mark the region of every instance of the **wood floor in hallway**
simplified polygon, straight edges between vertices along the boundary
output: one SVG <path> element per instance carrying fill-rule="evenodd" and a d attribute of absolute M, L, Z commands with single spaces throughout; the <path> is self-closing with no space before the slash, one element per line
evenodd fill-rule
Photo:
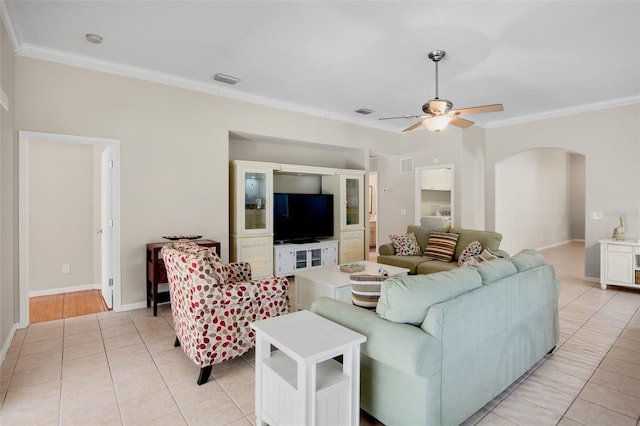
<path fill-rule="evenodd" d="M 31 324 L 73 317 L 104 312 L 109 310 L 105 303 L 100 290 L 86 290 L 52 295 L 29 297 L 29 322 Z"/>

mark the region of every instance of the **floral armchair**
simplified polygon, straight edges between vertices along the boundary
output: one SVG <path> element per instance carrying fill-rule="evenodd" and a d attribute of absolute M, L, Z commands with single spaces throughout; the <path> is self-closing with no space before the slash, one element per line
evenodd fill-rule
<path fill-rule="evenodd" d="M 288 290 L 288 280 L 283 277 L 272 277 L 252 280 L 250 263 L 244 262 L 223 264 L 218 256 L 208 248 L 199 246 L 192 241 L 177 241 L 165 245 L 161 250 L 168 276 L 172 315 L 176 334 L 175 346 L 181 346 L 186 355 L 201 368 L 198 380 L 199 385 L 206 383 L 211 373 L 213 365 L 243 355 L 255 345 L 255 333 L 250 327 L 251 322 L 288 313 L 289 309 Z"/>

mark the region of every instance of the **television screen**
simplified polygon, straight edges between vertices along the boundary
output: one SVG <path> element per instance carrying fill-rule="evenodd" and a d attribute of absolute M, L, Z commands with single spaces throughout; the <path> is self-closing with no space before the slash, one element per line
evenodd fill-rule
<path fill-rule="evenodd" d="M 274 193 L 274 240 L 278 242 L 304 242 L 322 237 L 332 237 L 334 228 L 333 213 L 333 194 L 308 194 Z"/>

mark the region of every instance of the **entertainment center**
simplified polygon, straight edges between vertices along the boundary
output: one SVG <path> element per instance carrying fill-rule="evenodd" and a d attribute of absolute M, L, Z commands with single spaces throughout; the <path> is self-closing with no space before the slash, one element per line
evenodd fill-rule
<path fill-rule="evenodd" d="M 331 168 L 239 160 L 230 162 L 230 261 L 245 261 L 251 264 L 253 277 L 273 275 L 293 275 L 296 271 L 326 265 L 360 261 L 364 259 L 364 170 Z"/>

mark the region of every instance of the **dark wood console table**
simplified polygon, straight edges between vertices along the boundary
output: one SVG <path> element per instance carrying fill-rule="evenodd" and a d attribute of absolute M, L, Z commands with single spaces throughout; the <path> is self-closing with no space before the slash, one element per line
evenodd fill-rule
<path fill-rule="evenodd" d="M 161 256 L 161 248 L 169 242 L 161 242 L 157 243 L 150 243 L 146 245 L 147 283 L 147 307 L 153 306 L 153 315 L 157 317 L 157 305 L 161 303 L 170 302 L 169 290 L 160 292 L 158 290 L 159 284 L 164 284 L 168 282 L 165 266 Z M 214 248 L 216 253 L 220 256 L 220 243 L 217 241 L 203 239 L 195 242 L 201 246 Z"/>

